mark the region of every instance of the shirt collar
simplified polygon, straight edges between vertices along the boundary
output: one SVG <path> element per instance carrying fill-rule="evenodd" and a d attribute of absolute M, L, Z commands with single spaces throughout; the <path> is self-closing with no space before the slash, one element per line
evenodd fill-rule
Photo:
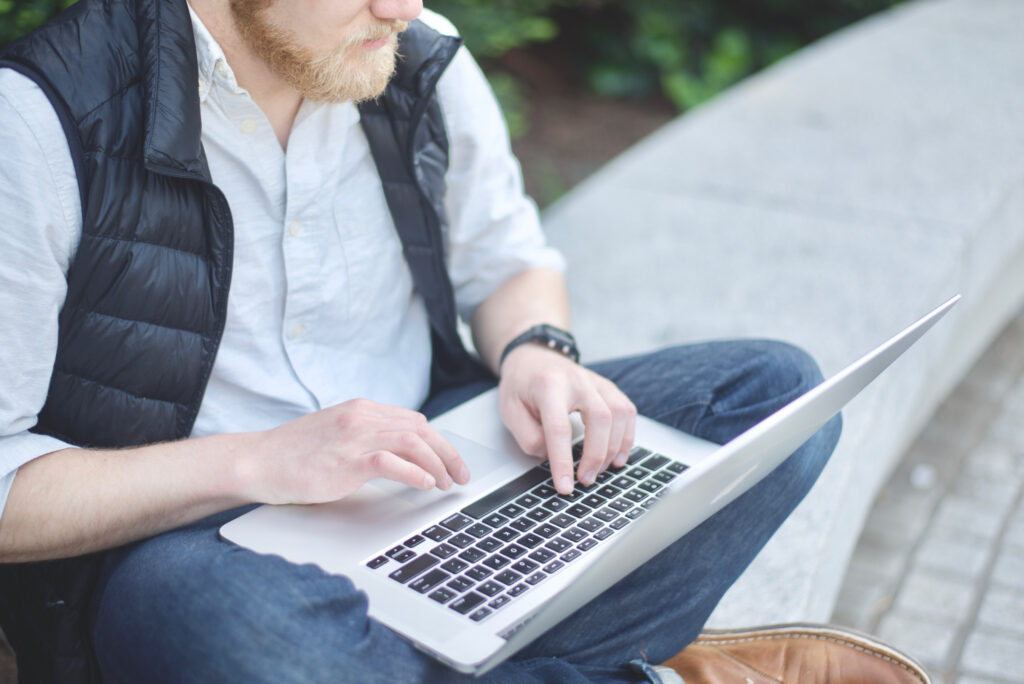
<path fill-rule="evenodd" d="M 243 92 L 239 86 L 220 46 L 190 5 L 189 12 L 192 24 L 198 64 L 198 83 L 200 103 L 205 102 L 212 87 L 217 86 L 225 87 L 234 92 Z"/>

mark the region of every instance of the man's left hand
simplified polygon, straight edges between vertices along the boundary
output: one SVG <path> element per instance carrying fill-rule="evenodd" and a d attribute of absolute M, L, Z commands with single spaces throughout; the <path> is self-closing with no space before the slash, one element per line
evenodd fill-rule
<path fill-rule="evenodd" d="M 577 470 L 577 480 L 584 485 L 592 484 L 599 473 L 611 466 L 623 466 L 633 445 L 637 409 L 614 383 L 548 348 L 534 344 L 524 344 L 511 351 L 502 363 L 499 387 L 499 403 L 502 420 L 524 452 L 549 459 L 555 488 L 562 494 L 570 494 L 573 488 L 572 431 L 569 414 L 578 410 L 586 427 L 582 457 Z"/>

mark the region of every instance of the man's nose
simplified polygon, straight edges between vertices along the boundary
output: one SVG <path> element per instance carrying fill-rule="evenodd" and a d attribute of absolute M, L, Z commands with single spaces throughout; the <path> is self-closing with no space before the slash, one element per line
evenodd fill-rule
<path fill-rule="evenodd" d="M 422 0 L 372 0 L 370 9 L 373 15 L 380 19 L 394 19 L 408 22 L 417 18 L 421 13 L 423 8 L 423 4 Z"/>

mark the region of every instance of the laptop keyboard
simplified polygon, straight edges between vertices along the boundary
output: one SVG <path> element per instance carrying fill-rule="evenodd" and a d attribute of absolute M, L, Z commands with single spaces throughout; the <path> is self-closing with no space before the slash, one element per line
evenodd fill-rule
<path fill-rule="evenodd" d="M 552 486 L 549 465 L 546 461 L 451 515 L 366 561 L 366 567 L 380 572 L 417 593 L 478 623 L 564 568 L 639 517 L 659 498 L 665 486 L 688 466 L 642 447 L 634 447 L 625 466 L 600 473 L 593 486 L 576 485 L 571 496 L 560 496 Z M 580 461 L 582 443 L 573 446 L 574 461 Z"/>

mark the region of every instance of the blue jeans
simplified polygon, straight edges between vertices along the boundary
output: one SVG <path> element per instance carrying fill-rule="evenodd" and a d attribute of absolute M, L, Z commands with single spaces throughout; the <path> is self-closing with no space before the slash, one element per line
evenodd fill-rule
<path fill-rule="evenodd" d="M 452 682 L 473 680 L 442 665 L 366 615 L 366 599 L 345 577 L 326 574 L 313 565 L 293 565 L 278 557 L 259 555 L 218 538 L 217 527 L 243 512 L 236 509 L 109 553 L 94 609 L 94 642 L 105 683 L 170 682 Z M 666 661 L 693 640 L 722 596 L 815 482 L 837 441 L 841 425 L 837 417 L 760 483 L 486 676 L 485 682 L 617 682 L 658 681 L 645 665 Z M 818 383 L 822 379 L 815 363 L 800 349 L 765 340 L 694 344 L 592 366 L 619 385 L 643 414 L 714 442 L 727 441 Z M 432 397 L 422 410 L 432 416 L 488 388 L 476 384 Z"/>

